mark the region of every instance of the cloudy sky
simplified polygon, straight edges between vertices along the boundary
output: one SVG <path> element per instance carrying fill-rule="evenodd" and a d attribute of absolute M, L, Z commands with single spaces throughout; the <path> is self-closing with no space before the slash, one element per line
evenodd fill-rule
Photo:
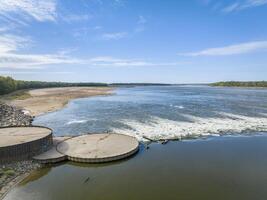
<path fill-rule="evenodd" d="M 123 82 L 153 82 L 176 83 L 203 83 L 227 80 L 267 80 L 267 0 L 190 0 L 186 1 L 166 0 L 38 0 L 0 0 L 0 75 L 9 75 L 17 79 L 54 81 Z"/>

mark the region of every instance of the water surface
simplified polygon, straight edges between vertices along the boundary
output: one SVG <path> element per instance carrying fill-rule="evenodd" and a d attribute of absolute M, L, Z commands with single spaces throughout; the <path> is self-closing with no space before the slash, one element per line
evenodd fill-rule
<path fill-rule="evenodd" d="M 156 86 L 152 87 L 119 88 L 114 91 L 114 95 L 80 99 L 70 102 L 67 107 L 59 111 L 41 116 L 35 119 L 34 124 L 43 125 L 51 127 L 56 135 L 74 135 L 92 132 L 103 132 L 108 131 L 126 134 L 136 137 L 140 140 L 144 140 L 143 135 L 152 139 L 163 138 L 176 138 L 181 136 L 194 135 L 203 135 L 253 132 L 262 131 L 267 131 L 267 90 L 261 89 L 225 88 L 220 88 L 204 86 Z"/>

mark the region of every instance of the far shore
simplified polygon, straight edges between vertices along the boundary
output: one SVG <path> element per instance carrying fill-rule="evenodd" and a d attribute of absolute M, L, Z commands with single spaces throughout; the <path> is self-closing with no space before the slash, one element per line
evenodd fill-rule
<path fill-rule="evenodd" d="M 78 98 L 82 98 L 95 96 L 102 95 L 107 95 L 111 94 L 114 88 L 110 87 L 62 87 L 58 88 L 52 88 L 36 89 L 25 91 L 27 95 L 23 94 L 27 98 L 14 98 L 16 99 L 5 101 L 10 105 L 23 109 L 29 114 L 33 116 L 37 116 L 48 112 L 52 112 L 60 109 L 64 107 L 70 100 Z"/>

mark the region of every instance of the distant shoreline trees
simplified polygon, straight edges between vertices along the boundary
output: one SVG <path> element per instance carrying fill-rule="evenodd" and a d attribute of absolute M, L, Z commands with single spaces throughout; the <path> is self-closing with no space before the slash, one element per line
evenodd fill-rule
<path fill-rule="evenodd" d="M 29 89 L 47 88 L 60 87 L 95 87 L 116 86 L 167 86 L 171 84 L 149 83 L 115 83 L 111 84 L 101 83 L 77 83 L 59 82 L 55 82 L 33 81 L 28 81 L 16 80 L 11 77 L 8 77 L 0 76 L 0 95 L 8 94 L 18 90 Z M 228 81 L 226 82 L 218 82 L 210 84 L 209 83 L 210 86 L 229 87 L 267 87 L 267 81 L 254 81 L 248 82 L 232 81 Z"/>
<path fill-rule="evenodd" d="M 52 82 L 34 81 L 30 81 L 14 80 L 13 78 L 9 77 L 0 76 L 0 95 L 8 94 L 17 90 L 28 89 L 48 88 L 57 87 L 88 87 L 86 86 L 93 87 L 108 86 L 108 84 L 102 83 L 77 83 L 57 82 Z"/>
<path fill-rule="evenodd" d="M 8 94 L 14 92 L 18 90 L 31 89 L 45 88 L 62 87 L 102 87 L 115 86 L 113 87 L 120 86 L 148 86 L 159 86 L 170 85 L 170 84 L 150 83 L 114 83 L 110 84 L 104 83 L 78 83 L 58 82 L 53 82 L 33 81 L 28 81 L 16 80 L 11 77 L 8 77 L 0 76 L 0 95 Z"/>
<path fill-rule="evenodd" d="M 210 84 L 210 86 L 229 87 L 267 87 L 267 81 L 249 81 L 245 82 L 239 81 L 228 81 L 226 82 L 218 82 Z"/>

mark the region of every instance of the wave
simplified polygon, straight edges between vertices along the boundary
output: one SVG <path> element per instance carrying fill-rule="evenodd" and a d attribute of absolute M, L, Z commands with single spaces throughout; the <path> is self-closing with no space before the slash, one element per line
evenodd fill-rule
<path fill-rule="evenodd" d="M 89 120 L 74 120 L 67 122 L 66 125 L 77 124 L 85 123 Z"/>
<path fill-rule="evenodd" d="M 247 131 L 267 131 L 267 114 L 262 114 L 263 117 L 251 117 L 245 116 L 226 113 L 218 113 L 222 117 L 214 118 L 202 118 L 190 115 L 183 115 L 191 121 L 175 121 L 167 119 L 156 117 L 152 117 L 151 121 L 147 123 L 143 123 L 139 121 L 135 120 L 121 120 L 120 122 L 124 124 L 130 128 L 114 128 L 112 131 L 123 134 L 130 135 L 135 137 L 141 141 L 145 141 L 145 138 L 149 138 L 153 140 L 166 139 L 177 139 L 185 137 L 196 136 L 203 136 L 220 135 L 232 133 L 241 133 Z"/>
<path fill-rule="evenodd" d="M 170 107 L 176 107 L 174 108 L 184 109 L 184 106 L 180 105 L 176 105 L 170 104 Z"/>

